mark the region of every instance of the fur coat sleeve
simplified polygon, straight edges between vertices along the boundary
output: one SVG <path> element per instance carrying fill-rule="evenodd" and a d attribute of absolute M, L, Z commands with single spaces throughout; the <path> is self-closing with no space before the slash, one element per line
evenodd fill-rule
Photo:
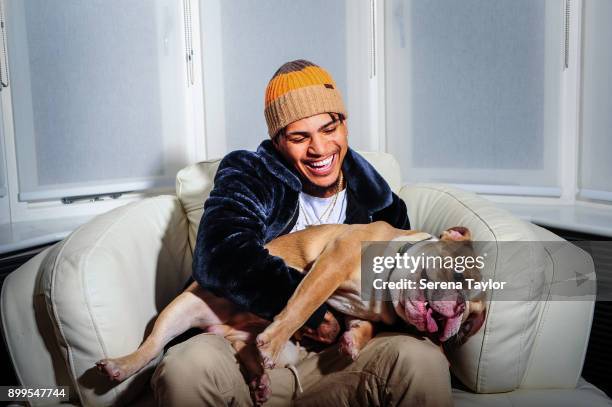
<path fill-rule="evenodd" d="M 297 287 L 303 276 L 300 272 L 286 265 L 281 258 L 270 255 L 264 245 L 282 232 L 283 227 L 290 221 L 293 215 L 290 205 L 278 205 L 297 200 L 297 192 L 284 188 L 282 183 L 276 182 L 263 165 L 249 152 L 238 151 L 228 155 L 221 162 L 215 178 L 215 185 L 205 204 L 204 211 L 198 230 L 193 262 L 193 277 L 201 286 L 270 321 L 282 310 Z M 307 322 L 307 326 L 318 327 L 328 307 L 323 304 Z"/>

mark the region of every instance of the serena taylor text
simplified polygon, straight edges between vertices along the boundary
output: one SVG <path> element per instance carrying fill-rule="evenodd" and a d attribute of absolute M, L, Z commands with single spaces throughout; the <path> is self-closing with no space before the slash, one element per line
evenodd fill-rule
<path fill-rule="evenodd" d="M 407 290 L 418 289 L 441 290 L 453 289 L 460 290 L 466 289 L 470 290 L 474 289 L 484 291 L 494 289 L 504 289 L 507 282 L 499 282 L 489 279 L 486 281 L 479 281 L 467 278 L 463 281 L 430 281 L 424 278 L 417 281 L 406 279 L 401 279 L 397 281 L 385 281 L 382 279 L 373 279 L 373 287 L 378 290 Z"/>

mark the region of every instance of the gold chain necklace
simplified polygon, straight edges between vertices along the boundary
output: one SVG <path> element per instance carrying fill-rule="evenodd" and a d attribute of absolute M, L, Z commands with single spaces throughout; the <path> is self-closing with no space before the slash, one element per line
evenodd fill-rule
<path fill-rule="evenodd" d="M 323 224 L 328 221 L 332 213 L 337 201 L 339 193 L 341 189 L 343 182 L 343 174 L 341 170 L 336 187 L 336 191 L 333 197 L 333 199 L 329 206 L 328 206 L 320 217 L 317 217 L 315 212 L 315 218 L 316 216 L 319 224 Z M 313 222 L 308 216 L 305 210 L 304 211 L 300 204 L 299 207 L 307 223 L 306 227 L 315 225 L 318 223 Z"/>

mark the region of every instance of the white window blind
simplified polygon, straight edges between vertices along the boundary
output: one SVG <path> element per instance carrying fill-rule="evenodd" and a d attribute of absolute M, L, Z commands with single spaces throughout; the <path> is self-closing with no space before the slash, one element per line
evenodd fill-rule
<path fill-rule="evenodd" d="M 188 162 L 185 141 L 185 99 L 186 85 L 182 4 L 173 0 L 79 0 L 57 2 L 45 0 L 6 1 L 7 30 L 15 138 L 19 178 L 20 200 L 52 199 L 69 196 L 140 190 L 172 184 L 177 170 Z"/>
<path fill-rule="evenodd" d="M 584 198 L 612 201 L 612 76 L 612 27 L 610 23 L 612 19 L 612 2 L 608 0 L 585 0 L 583 9 L 582 90 L 580 171 L 579 179 L 580 196 Z"/>
<path fill-rule="evenodd" d="M 558 0 L 537 1 L 529 0 L 479 0 L 445 1 L 392 0 L 386 3 L 386 75 L 387 147 L 402 160 L 403 178 L 405 182 L 431 181 L 452 183 L 489 193 L 517 193 L 531 195 L 558 195 L 558 143 L 561 75 L 563 67 L 563 2 Z"/>
<path fill-rule="evenodd" d="M 297 59 L 307 59 L 326 68 L 335 79 L 347 106 L 351 147 L 362 149 L 368 138 L 368 87 L 369 63 L 368 21 L 367 8 L 370 2 L 361 0 L 264 0 L 260 1 L 242 0 L 225 1 L 217 0 L 202 0 L 200 12 L 202 25 L 204 84 L 208 153 L 210 157 L 218 157 L 237 149 L 255 149 L 260 142 L 268 137 L 264 114 L 264 94 L 266 85 L 274 73 L 283 63 Z"/>

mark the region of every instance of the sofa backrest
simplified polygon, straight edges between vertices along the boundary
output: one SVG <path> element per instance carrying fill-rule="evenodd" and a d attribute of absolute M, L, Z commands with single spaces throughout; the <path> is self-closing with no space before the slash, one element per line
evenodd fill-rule
<path fill-rule="evenodd" d="M 221 159 L 215 159 L 194 164 L 186 167 L 178 172 L 176 180 L 176 194 L 182 205 L 189 221 L 189 240 L 192 251 L 195 244 L 197 234 L 197 230 L 202 216 L 204 203 L 213 188 L 215 175 Z M 368 160 L 383 177 L 394 192 L 398 192 L 401 186 L 401 181 L 400 168 L 398 162 L 391 154 L 371 152 L 359 152 L 363 157 Z"/>

